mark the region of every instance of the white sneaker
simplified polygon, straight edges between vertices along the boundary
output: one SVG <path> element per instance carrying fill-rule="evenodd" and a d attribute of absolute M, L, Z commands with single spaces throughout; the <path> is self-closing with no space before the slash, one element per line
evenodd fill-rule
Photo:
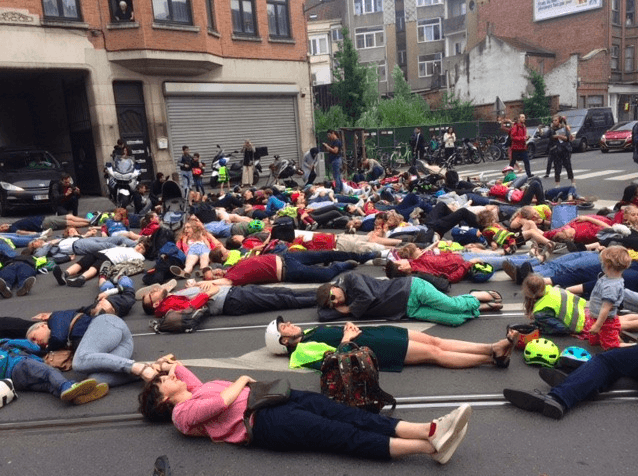
<path fill-rule="evenodd" d="M 447 447 L 431 455 L 432 458 L 440 464 L 446 464 L 450 459 L 467 433 L 468 425 L 466 424 L 454 437 L 449 440 Z"/>
<path fill-rule="evenodd" d="M 455 410 L 433 421 L 436 425 L 435 434 L 430 438 L 430 442 L 437 452 L 441 453 L 448 449 L 458 434 L 467 424 L 472 413 L 472 409 L 469 404 L 463 404 Z"/>

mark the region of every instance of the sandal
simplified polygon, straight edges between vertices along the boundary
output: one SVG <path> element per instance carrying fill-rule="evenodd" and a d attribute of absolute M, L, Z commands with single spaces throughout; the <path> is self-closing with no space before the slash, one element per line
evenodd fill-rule
<path fill-rule="evenodd" d="M 502 303 L 491 301 L 487 302 L 482 302 L 479 307 L 479 311 L 484 312 L 499 312 L 501 311 L 503 307 Z"/>
<path fill-rule="evenodd" d="M 518 331 L 511 331 L 512 333 L 507 335 L 507 340 L 509 341 L 509 345 L 503 355 L 497 356 L 495 351 L 493 349 L 493 344 L 492 347 L 492 357 L 494 365 L 498 368 L 508 368 L 511 360 L 511 356 L 516 345 L 518 338 Z"/>
<path fill-rule="evenodd" d="M 485 292 L 489 294 L 493 300 L 490 302 L 501 303 L 503 299 L 502 296 L 498 291 L 494 290 L 489 290 L 473 289 L 469 291 L 469 295 L 475 292 Z"/>

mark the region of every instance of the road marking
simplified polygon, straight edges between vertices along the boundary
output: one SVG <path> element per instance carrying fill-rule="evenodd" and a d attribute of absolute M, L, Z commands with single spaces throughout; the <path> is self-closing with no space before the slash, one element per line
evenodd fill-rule
<path fill-rule="evenodd" d="M 625 171 L 623 170 L 609 170 L 605 171 L 598 171 L 578 176 L 577 174 L 574 178 L 576 180 L 581 180 L 596 177 L 600 177 L 604 175 L 607 175 L 621 173 Z"/>
<path fill-rule="evenodd" d="M 628 181 L 633 179 L 638 178 L 638 172 L 636 173 L 632 173 L 618 176 L 614 177 L 607 178 L 604 180 L 617 181 Z"/>

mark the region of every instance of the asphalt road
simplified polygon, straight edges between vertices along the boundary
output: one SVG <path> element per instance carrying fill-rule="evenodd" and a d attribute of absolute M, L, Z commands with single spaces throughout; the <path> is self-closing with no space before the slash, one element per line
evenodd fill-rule
<path fill-rule="evenodd" d="M 118 475 L 149 475 L 156 456 L 167 454 L 175 476 L 208 475 L 330 475 L 443 474 L 466 475 L 625 475 L 634 474 L 635 426 L 638 422 L 635 393 L 619 394 L 595 403 L 585 403 L 558 422 L 513 408 L 502 399 L 503 387 L 548 390 L 535 369 L 524 364 L 521 352 L 517 352 L 508 370 L 486 367 L 464 370 L 450 370 L 427 366 L 407 367 L 400 373 L 382 373 L 381 386 L 400 400 L 394 416 L 413 421 L 429 421 L 464 401 L 473 402 L 474 410 L 467 436 L 451 461 L 443 468 L 425 457 L 413 457 L 388 463 L 370 462 L 352 458 L 310 453 L 274 453 L 256 449 L 213 444 L 205 438 L 185 438 L 170 425 L 153 425 L 142 422 L 136 411 L 141 382 L 113 389 L 105 399 L 73 408 L 46 394 L 21 393 L 19 399 L 0 410 L 0 476 L 113 474 Z M 319 379 L 316 373 L 286 370 L 286 358 L 271 357 L 264 351 L 263 331 L 277 313 L 210 319 L 201 331 L 186 335 L 154 335 L 148 326 L 149 319 L 137 304 L 126 320 L 135 337 L 135 360 L 152 360 L 170 351 L 189 364 L 202 380 L 231 379 L 246 373 L 259 380 L 286 376 L 297 389 L 319 390 Z M 625 185 L 638 176 L 638 169 L 628 153 L 604 154 L 594 151 L 573 155 L 579 193 L 599 196 L 599 205 L 615 203 Z M 500 272 L 487 287 L 496 289 L 504 295 L 505 310 L 499 314 L 488 314 L 457 328 L 411 322 L 405 324 L 441 337 L 488 342 L 504 338 L 507 323 L 523 323 L 520 290 Z M 2 315 L 28 318 L 38 312 L 71 308 L 91 302 L 97 293 L 94 280 L 81 289 L 58 286 L 52 276 L 40 276 L 30 296 L 0 301 Z M 458 168 L 461 175 L 477 172 L 498 175 L 505 161 Z M 310 325 L 316 321 L 315 310 L 281 312 L 285 319 Z M 108 208 L 108 201 L 99 197 L 82 200 L 81 211 Z M 477 286 L 465 281 L 453 286 L 453 294 L 464 293 Z M 382 276 L 382 269 L 367 265 L 358 268 L 367 275 Z M 567 337 L 555 340 L 561 348 L 582 343 Z M 545 158 L 536 158 L 531 164 L 535 173 L 544 169 Z"/>

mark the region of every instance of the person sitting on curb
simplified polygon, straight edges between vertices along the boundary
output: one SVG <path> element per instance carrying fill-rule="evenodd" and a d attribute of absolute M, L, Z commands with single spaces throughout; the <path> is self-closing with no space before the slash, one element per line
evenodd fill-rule
<path fill-rule="evenodd" d="M 466 320 L 478 317 L 480 311 L 497 311 L 502 308 L 501 295 L 495 291 L 482 291 L 476 290 L 466 295 L 450 297 L 439 291 L 430 283 L 422 279 L 414 277 L 406 277 L 387 280 L 380 280 L 351 271 L 339 277 L 335 282 L 321 285 L 317 290 L 317 297 L 319 320 L 323 322 L 342 318 L 347 315 L 352 315 L 355 319 L 384 318 L 391 320 L 398 320 L 405 317 L 455 326 L 463 324 Z"/>
<path fill-rule="evenodd" d="M 39 346 L 25 339 L 0 339 L 0 379 L 11 379 L 16 390 L 47 392 L 65 402 L 69 402 L 77 405 L 87 403 L 104 397 L 108 392 L 108 385 L 98 386 L 96 379 L 87 379 L 80 382 L 66 379 L 59 370 L 46 364 L 38 355 L 41 351 Z"/>
<path fill-rule="evenodd" d="M 378 360 L 380 371 L 401 372 L 404 365 L 432 364 L 447 368 L 469 368 L 485 365 L 494 365 L 499 368 L 507 368 L 519 333 L 513 330 L 508 331 L 507 338 L 491 344 L 444 339 L 394 326 L 368 326 L 360 328 L 350 322 L 343 326 L 321 326 L 303 330 L 290 322 L 285 322 L 280 315 L 268 325 L 265 335 L 266 348 L 275 355 L 290 355 L 290 368 L 299 368 L 304 367 L 319 370 L 326 351 L 334 351 L 342 343 L 353 342 L 360 346 L 367 346 L 374 352 Z"/>
<path fill-rule="evenodd" d="M 191 283 L 189 287 L 172 294 L 169 293 L 176 286 L 176 280 L 170 282 L 162 285 L 153 285 L 140 289 L 136 294 L 136 298 L 142 301 L 142 306 L 146 314 L 161 317 L 171 310 L 181 310 L 190 307 L 198 309 L 207 304 L 210 315 L 228 315 L 233 316 L 290 309 L 299 309 L 313 307 L 317 304 L 314 290 L 296 292 L 284 287 L 244 286 L 218 286 L 209 282 Z"/>
<path fill-rule="evenodd" d="M 573 408 L 582 401 L 594 396 L 598 393 L 606 390 L 622 377 L 638 380 L 638 346 L 614 349 L 598 354 L 568 375 L 556 369 L 546 368 L 541 368 L 540 373 L 541 378 L 552 387 L 549 393 L 531 392 L 506 388 L 503 392 L 505 398 L 515 406 L 524 410 L 540 413 L 554 419 L 561 419 L 567 411 Z"/>
<path fill-rule="evenodd" d="M 256 381 L 249 376 L 241 376 L 234 383 L 220 380 L 203 383 L 189 370 L 180 363 L 163 362 L 159 375 L 146 385 L 139 397 L 139 410 L 147 420 L 155 422 L 171 421 L 182 434 L 192 436 L 208 436 L 212 441 L 246 445 L 278 451 L 296 451 L 307 450 L 349 455 L 378 460 L 389 460 L 412 454 L 427 454 L 441 464 L 447 463 L 465 435 L 472 410 L 467 404 L 430 423 L 412 423 L 346 406 L 317 393 L 292 390 L 289 399 L 281 404 L 263 408 L 256 412 L 247 427 L 244 421 L 251 389 L 249 384 Z"/>

